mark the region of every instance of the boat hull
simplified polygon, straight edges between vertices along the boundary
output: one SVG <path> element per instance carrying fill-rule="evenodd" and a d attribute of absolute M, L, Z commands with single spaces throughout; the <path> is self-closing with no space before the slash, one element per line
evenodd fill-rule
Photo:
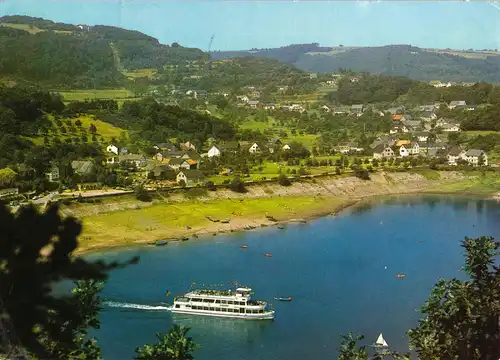
<path fill-rule="evenodd" d="M 216 317 L 227 318 L 239 319 L 252 320 L 274 320 L 275 316 L 275 312 L 273 311 L 268 312 L 261 314 L 255 314 L 233 313 L 224 313 L 212 311 L 197 310 L 183 309 L 171 309 L 172 313 L 184 314 L 189 315 L 196 315 Z"/>

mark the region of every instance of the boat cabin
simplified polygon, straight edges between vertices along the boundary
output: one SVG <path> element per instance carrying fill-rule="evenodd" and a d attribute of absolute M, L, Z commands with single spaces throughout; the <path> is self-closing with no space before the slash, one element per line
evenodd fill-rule
<path fill-rule="evenodd" d="M 248 298 L 251 296 L 252 290 L 249 288 L 237 288 L 236 291 L 236 297 L 243 298 Z"/>

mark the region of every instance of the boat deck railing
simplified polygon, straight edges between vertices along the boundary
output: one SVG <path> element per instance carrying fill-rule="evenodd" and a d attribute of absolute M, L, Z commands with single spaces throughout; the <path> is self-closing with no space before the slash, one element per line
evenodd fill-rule
<path fill-rule="evenodd" d="M 257 300 L 249 300 L 251 301 L 247 301 L 247 305 L 255 306 L 258 305 L 266 305 L 266 302 L 265 301 Z"/>

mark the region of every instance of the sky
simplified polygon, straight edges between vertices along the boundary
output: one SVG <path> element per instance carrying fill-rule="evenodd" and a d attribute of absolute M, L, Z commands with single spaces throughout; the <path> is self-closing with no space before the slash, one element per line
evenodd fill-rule
<path fill-rule="evenodd" d="M 238 50 L 277 47 L 291 44 L 316 42 L 323 46 L 379 46 L 391 44 L 408 44 L 421 47 L 463 49 L 500 49 L 500 2 L 450 1 L 317 1 L 305 0 L 249 1 L 239 0 L 229 1 L 185 0 L 181 1 L 161 0 L 0 0 L 0 16 L 17 14 L 41 17 L 59 22 L 94 25 L 99 24 L 116 26 L 140 31 L 157 38 L 163 43 L 177 42 L 184 46 L 197 47 L 207 52 L 210 38 L 214 34 L 211 50 Z"/>

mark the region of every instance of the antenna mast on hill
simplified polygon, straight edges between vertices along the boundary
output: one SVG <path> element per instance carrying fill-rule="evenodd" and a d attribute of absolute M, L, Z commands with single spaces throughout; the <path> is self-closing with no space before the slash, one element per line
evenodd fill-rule
<path fill-rule="evenodd" d="M 208 62 L 207 60 L 206 70 L 210 70 L 211 68 L 211 63 L 210 52 L 211 48 L 215 35 L 215 33 L 214 32 L 210 38 L 207 50 L 207 53 L 209 57 Z"/>

